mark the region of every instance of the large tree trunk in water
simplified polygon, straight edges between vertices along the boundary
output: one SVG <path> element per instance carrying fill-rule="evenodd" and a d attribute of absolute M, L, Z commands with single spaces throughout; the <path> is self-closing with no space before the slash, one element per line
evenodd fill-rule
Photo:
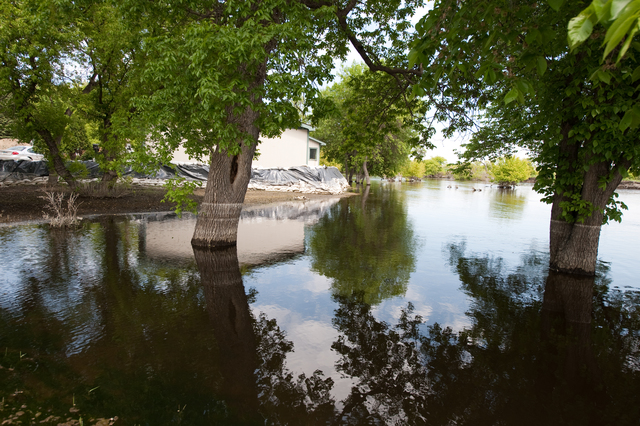
<path fill-rule="evenodd" d="M 612 181 L 608 183 L 604 190 L 599 187 L 598 180 L 608 174 L 609 165 L 602 163 L 598 163 L 591 166 L 584 176 L 584 181 L 581 193 L 582 199 L 591 202 L 596 210 L 581 222 L 567 222 L 562 216 L 561 202 L 565 200 L 563 196 L 556 194 L 553 201 L 550 228 L 550 268 L 555 271 L 585 275 L 594 275 L 596 266 L 600 232 L 604 217 L 604 209 L 613 193 L 623 178 L 620 173 L 616 173 Z"/>
<path fill-rule="evenodd" d="M 221 388 L 226 402 L 233 412 L 233 417 L 243 421 L 243 425 L 249 420 L 260 423 L 261 418 L 258 413 L 258 394 L 254 372 L 258 366 L 256 355 L 256 344 L 252 318 L 239 267 L 236 246 L 217 249 L 194 249 L 195 258 L 201 276 L 207 308 L 218 346 L 223 382 Z"/>
<path fill-rule="evenodd" d="M 590 216 L 577 218 L 573 214 L 573 220 L 568 220 L 563 213 L 562 203 L 570 200 L 567 194 L 555 192 L 553 199 L 550 226 L 550 267 L 552 271 L 594 276 L 597 258 L 600 232 L 604 217 L 604 209 L 612 195 L 622 179 L 621 173 L 616 170 L 604 189 L 600 187 L 599 180 L 609 175 L 611 169 L 617 166 L 609 162 L 595 162 L 583 174 L 583 182 L 582 187 L 568 187 L 568 191 L 580 193 L 581 199 L 590 202 L 595 209 Z M 575 168 L 580 164 L 578 160 L 581 151 L 590 148 L 581 147 L 575 142 L 569 141 L 568 134 L 571 128 L 571 123 L 565 123 L 562 130 L 564 135 L 559 147 L 558 168 L 556 174 L 556 180 L 564 176 L 571 178 L 576 172 Z M 620 166 L 629 168 L 629 162 L 624 160 Z M 565 165 L 563 170 L 560 165 Z"/>
<path fill-rule="evenodd" d="M 194 234 L 191 242 L 193 247 L 222 247 L 235 245 L 237 240 L 237 231 L 239 219 L 251 174 L 251 166 L 259 135 L 259 130 L 254 124 L 258 115 L 248 108 L 238 119 L 240 129 L 251 136 L 255 142 L 249 145 L 243 142 L 238 142 L 241 150 L 240 154 L 229 156 L 227 150 L 216 149 L 211 156 L 211 162 L 203 201 L 200 206 Z"/>

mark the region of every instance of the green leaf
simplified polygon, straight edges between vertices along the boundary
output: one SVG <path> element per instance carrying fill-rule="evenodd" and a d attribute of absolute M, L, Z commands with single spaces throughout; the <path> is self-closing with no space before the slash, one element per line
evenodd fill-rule
<path fill-rule="evenodd" d="M 623 9 L 627 7 L 631 0 L 612 0 L 606 4 L 610 4 L 610 13 L 607 20 L 614 20 L 618 18 Z M 600 21 L 604 21 L 604 19 L 600 19 Z"/>
<path fill-rule="evenodd" d="M 409 68 L 412 68 L 417 63 L 419 55 L 419 51 L 416 49 L 412 49 L 414 50 L 411 50 L 408 56 L 409 66 Z"/>
<path fill-rule="evenodd" d="M 619 129 L 624 132 L 632 123 L 632 117 L 633 113 L 631 111 L 627 111 L 621 120 L 619 124 Z"/>
<path fill-rule="evenodd" d="M 518 99 L 520 93 L 518 89 L 514 87 L 505 95 L 504 100 L 505 104 L 508 104 L 517 99 Z"/>
<path fill-rule="evenodd" d="M 420 97 L 424 96 L 425 92 L 424 88 L 422 86 L 418 85 L 414 85 L 412 88 L 413 94 L 418 97 Z"/>
<path fill-rule="evenodd" d="M 632 82 L 634 82 L 640 79 L 640 66 L 638 66 L 634 71 L 632 75 Z"/>
<path fill-rule="evenodd" d="M 597 22 L 606 23 L 611 19 L 611 8 L 612 0 L 595 0 L 590 4 L 592 5 L 597 18 Z"/>
<path fill-rule="evenodd" d="M 538 73 L 539 76 L 543 76 L 546 71 L 547 67 L 547 63 L 546 59 L 542 56 L 538 56 L 536 60 L 536 64 Z"/>
<path fill-rule="evenodd" d="M 636 25 L 635 25 L 628 34 L 624 44 L 622 46 L 618 55 L 616 62 L 620 61 L 627 51 L 634 37 L 638 30 L 638 26 Z"/>
<path fill-rule="evenodd" d="M 604 51 L 603 59 L 617 46 L 630 28 L 637 20 L 637 15 L 633 14 L 635 15 L 629 16 L 625 16 L 624 19 L 622 18 L 615 21 L 614 22 L 606 33 L 604 41 L 606 44 L 605 53 Z"/>
<path fill-rule="evenodd" d="M 520 79 L 516 81 L 516 85 L 521 94 L 530 94 L 534 92 L 533 86 L 526 80 Z"/>
<path fill-rule="evenodd" d="M 564 0 L 547 0 L 547 2 L 551 8 L 557 12 L 560 8 L 564 2 Z"/>
<path fill-rule="evenodd" d="M 584 10 L 577 16 L 571 19 L 568 25 L 568 38 L 570 47 L 572 50 L 586 40 L 591 35 L 595 18 L 595 13 L 592 6 L 590 6 Z"/>
<path fill-rule="evenodd" d="M 526 43 L 530 45 L 535 41 L 541 38 L 542 36 L 539 30 L 537 29 L 532 29 L 532 30 L 528 32 L 525 38 Z"/>
<path fill-rule="evenodd" d="M 611 78 L 611 73 L 602 70 L 598 70 L 597 73 L 600 80 L 607 84 L 610 84 Z"/>
<path fill-rule="evenodd" d="M 485 79 L 489 85 L 494 85 L 497 80 L 497 76 L 493 68 L 489 68 L 485 74 Z"/>

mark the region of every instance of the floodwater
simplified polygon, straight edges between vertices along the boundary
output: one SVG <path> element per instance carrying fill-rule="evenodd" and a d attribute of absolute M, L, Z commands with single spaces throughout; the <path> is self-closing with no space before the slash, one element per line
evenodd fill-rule
<path fill-rule="evenodd" d="M 40 224 L 0 227 L 0 424 L 85 424 L 160 425 L 263 424 L 570 425 L 640 424 L 640 280 L 640 192 L 620 191 L 620 199 L 630 206 L 621 223 L 608 224 L 602 229 L 597 278 L 587 279 L 548 272 L 548 223 L 550 209 L 528 185 L 505 191 L 479 184 L 429 181 L 415 184 L 379 183 L 355 197 L 259 206 L 243 211 L 237 249 L 194 252 L 189 243 L 196 219 L 164 214 L 103 217 L 85 221 L 79 229 L 61 232 Z"/>

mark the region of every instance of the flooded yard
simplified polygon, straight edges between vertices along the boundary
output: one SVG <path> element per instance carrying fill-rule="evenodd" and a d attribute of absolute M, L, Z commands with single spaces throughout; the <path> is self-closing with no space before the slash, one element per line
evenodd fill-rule
<path fill-rule="evenodd" d="M 430 181 L 415 184 L 377 182 L 360 196 L 251 206 L 242 212 L 237 249 L 196 252 L 189 246 L 196 218 L 161 214 L 106 216 L 84 222 L 78 229 L 64 231 L 37 224 L 0 227 L 0 419 L 11 424 L 121 424 L 125 425 L 202 424 L 403 424 L 427 425 L 532 424 L 639 424 L 637 396 L 640 392 L 640 192 L 620 190 L 620 197 L 629 207 L 621 222 L 602 227 L 597 278 L 579 278 L 548 272 L 549 208 L 528 185 L 505 191 L 479 184 Z"/>

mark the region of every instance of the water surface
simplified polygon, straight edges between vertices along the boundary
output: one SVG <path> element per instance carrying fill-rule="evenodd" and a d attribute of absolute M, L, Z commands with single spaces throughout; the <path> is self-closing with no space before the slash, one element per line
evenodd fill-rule
<path fill-rule="evenodd" d="M 162 214 L 106 217 L 89 221 L 73 232 L 50 229 L 44 224 L 0 227 L 0 399 L 0 418 L 16 422 L 80 420 L 89 423 L 116 417 L 119 424 L 639 424 L 636 396 L 640 390 L 638 247 L 640 235 L 640 193 L 622 190 L 620 197 L 629 207 L 622 223 L 603 226 L 597 277 L 590 280 L 548 273 L 548 207 L 528 185 L 509 192 L 483 185 L 430 181 L 414 184 L 379 183 L 355 197 L 253 207 L 243 211 L 237 249 L 194 252 L 188 244 L 196 219 Z"/>

